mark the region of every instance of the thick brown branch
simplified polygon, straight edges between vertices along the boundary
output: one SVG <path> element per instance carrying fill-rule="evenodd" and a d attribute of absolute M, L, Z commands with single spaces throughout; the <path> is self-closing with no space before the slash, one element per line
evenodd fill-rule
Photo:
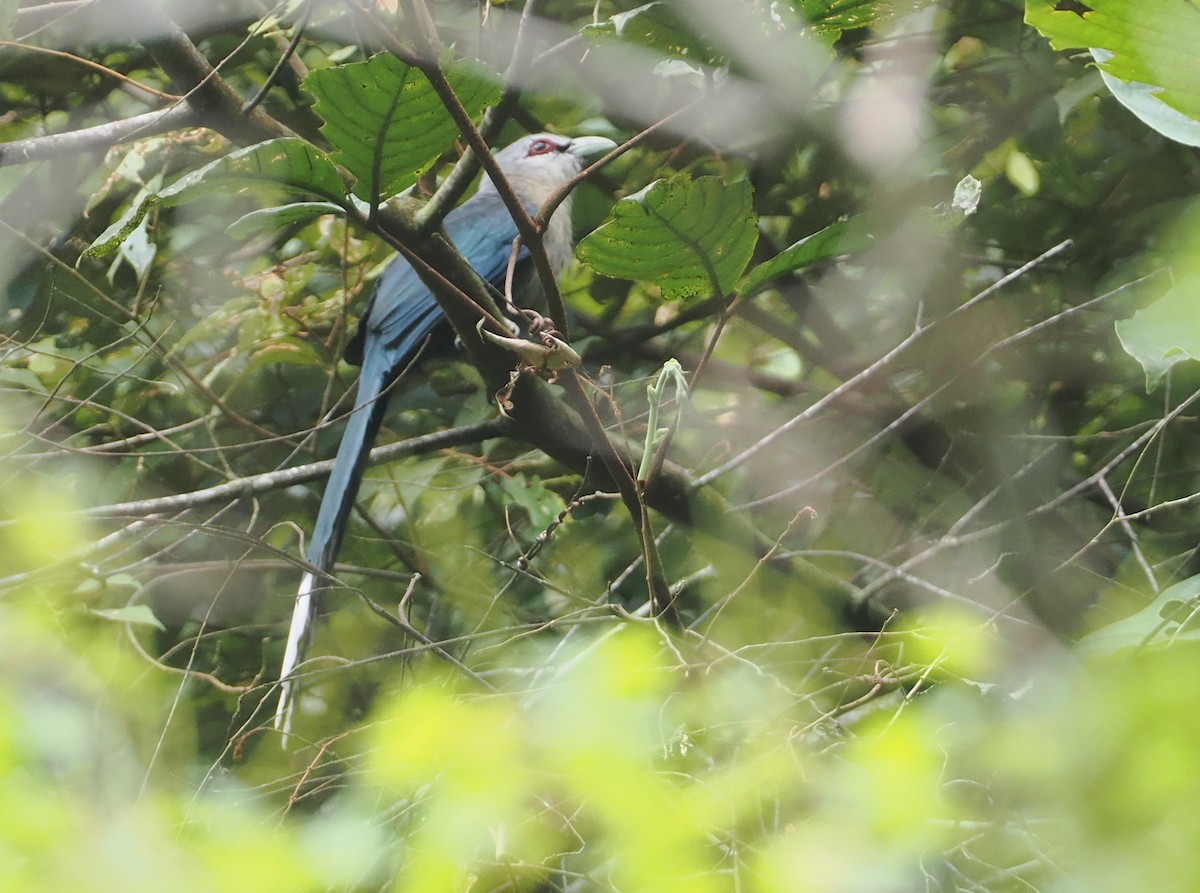
<path fill-rule="evenodd" d="M 201 122 L 238 143 L 251 144 L 269 139 L 294 135 L 291 131 L 260 108 L 243 111 L 245 102 L 220 76 L 187 35 L 154 2 L 139 2 L 137 7 L 164 37 L 146 46 L 156 61 L 186 95 L 186 102 L 200 116 Z"/>

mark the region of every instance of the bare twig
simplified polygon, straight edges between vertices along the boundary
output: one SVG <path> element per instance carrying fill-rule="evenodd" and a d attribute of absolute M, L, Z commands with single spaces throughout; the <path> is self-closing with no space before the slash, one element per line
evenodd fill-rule
<path fill-rule="evenodd" d="M 831 390 L 823 397 L 740 453 L 698 478 L 697 485 L 706 485 L 742 465 L 794 428 L 817 415 L 838 398 L 885 368 L 929 331 L 960 315 L 1012 282 L 1022 277 L 1041 264 L 1071 247 L 1071 240 L 1065 240 L 1005 276 L 944 316 L 928 324 L 917 322 L 912 332 L 885 354 L 857 374 Z"/>

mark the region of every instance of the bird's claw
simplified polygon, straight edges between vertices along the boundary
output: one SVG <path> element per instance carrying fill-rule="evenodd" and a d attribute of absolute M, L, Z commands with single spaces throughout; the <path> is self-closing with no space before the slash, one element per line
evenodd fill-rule
<path fill-rule="evenodd" d="M 580 355 L 568 344 L 553 333 L 553 328 L 539 333 L 540 343 L 519 338 L 501 336 L 485 329 L 485 320 L 481 319 L 476 328 L 480 336 L 499 346 L 507 348 L 520 358 L 520 362 L 510 374 L 508 383 L 494 396 L 502 414 L 508 416 L 513 407 L 512 394 L 521 375 L 528 370 L 557 372 L 562 369 L 579 366 L 582 362 Z"/>
<path fill-rule="evenodd" d="M 498 335 L 484 329 L 485 320 L 481 319 L 477 325 L 477 330 L 480 336 L 515 353 L 521 360 L 521 368 L 555 371 L 578 366 L 582 363 L 582 357 L 568 344 L 549 331 L 540 332 L 540 343 L 523 339 Z"/>

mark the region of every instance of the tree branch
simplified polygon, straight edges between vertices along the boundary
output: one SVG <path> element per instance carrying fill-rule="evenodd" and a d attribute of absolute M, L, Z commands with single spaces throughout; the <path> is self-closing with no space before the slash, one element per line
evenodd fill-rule
<path fill-rule="evenodd" d="M 95 507 L 86 510 L 86 514 L 96 517 L 120 517 L 163 514 L 233 500 L 328 477 L 336 460 L 329 459 L 303 465 L 252 475 L 188 493 Z M 498 417 L 476 425 L 460 427 L 408 439 L 372 449 L 366 462 L 372 465 L 468 443 L 473 443 L 510 434 L 511 424 L 508 419 Z"/>
<path fill-rule="evenodd" d="M 162 39 L 149 43 L 147 48 L 164 71 L 186 94 L 186 101 L 199 115 L 203 124 L 242 144 L 251 144 L 274 138 L 296 136 L 292 131 L 260 108 L 254 108 L 244 111 L 244 100 L 221 77 L 182 29 L 164 13 L 158 4 L 142 0 L 136 6 L 165 35 Z"/>
<path fill-rule="evenodd" d="M 82 152 L 106 150 L 113 145 L 201 123 L 201 117 L 195 109 L 184 103 L 164 110 L 154 111 L 124 119 L 78 130 L 23 139 L 0 145 L 0 167 L 49 159 Z"/>
<path fill-rule="evenodd" d="M 539 14 L 544 0 L 527 0 L 522 12 L 509 65 L 504 77 L 504 88 L 497 104 L 486 111 L 479 127 L 480 136 L 490 146 L 499 134 L 520 97 L 520 87 L 530 66 L 531 21 Z M 468 148 L 427 203 L 415 214 L 418 225 L 425 234 L 437 227 L 463 194 L 480 169 L 480 159 L 472 148 Z"/>

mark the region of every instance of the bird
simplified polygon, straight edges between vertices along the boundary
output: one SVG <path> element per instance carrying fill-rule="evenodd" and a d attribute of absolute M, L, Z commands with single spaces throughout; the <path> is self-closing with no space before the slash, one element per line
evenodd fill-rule
<path fill-rule="evenodd" d="M 366 459 L 386 413 L 390 387 L 446 318 L 432 293 L 405 258 L 396 255 L 379 278 L 355 334 L 346 348 L 346 360 L 361 367 L 354 406 L 350 413 L 322 499 L 305 555 L 313 570 L 306 571 L 298 588 L 280 672 L 280 695 L 274 722 L 286 742 L 296 706 L 298 684 L 293 672 L 304 657 L 320 605 L 318 580 L 328 574 L 334 565 L 365 468 Z M 616 148 L 612 141 L 595 135 L 573 138 L 539 132 L 519 139 L 493 155 L 499 168 L 528 213 L 534 216 L 549 198 L 581 172 L 585 159 Z M 518 227 L 495 185 L 485 173 L 475 194 L 445 217 L 443 230 L 482 281 L 502 294 Z M 569 264 L 573 253 L 570 196 L 553 212 L 542 234 L 542 242 L 556 276 Z M 522 247 L 516 264 L 521 275 L 514 276 L 513 295 L 520 304 L 536 299 L 538 282 L 527 247 Z"/>

